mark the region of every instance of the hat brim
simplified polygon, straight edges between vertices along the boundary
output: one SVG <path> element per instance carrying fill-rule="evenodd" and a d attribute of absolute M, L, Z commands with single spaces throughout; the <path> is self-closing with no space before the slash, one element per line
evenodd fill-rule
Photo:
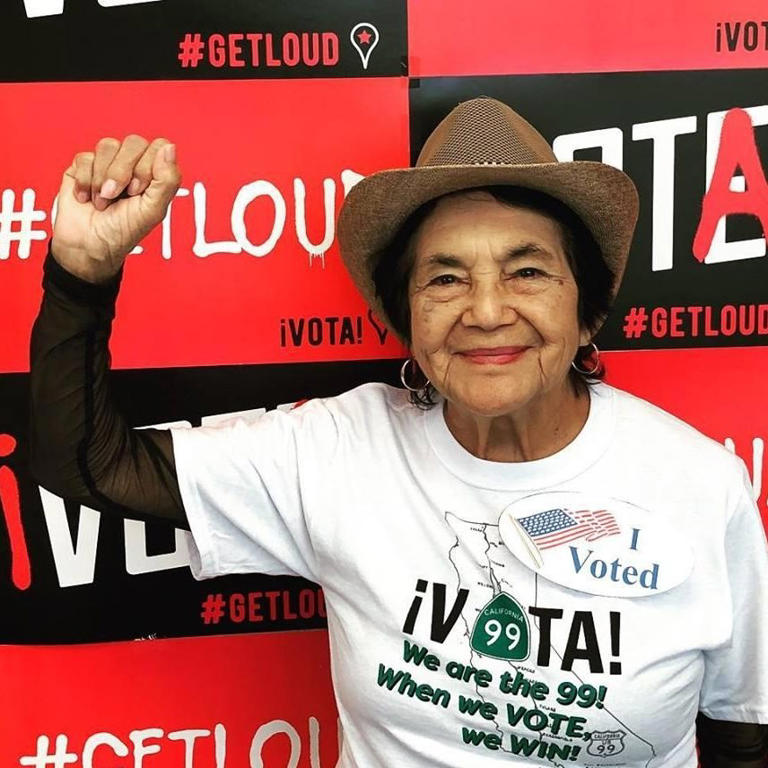
<path fill-rule="evenodd" d="M 494 185 L 516 185 L 542 191 L 564 202 L 579 216 L 594 236 L 608 267 L 615 276 L 612 297 L 616 295 L 623 275 L 639 211 L 639 196 L 633 180 L 621 170 L 596 160 L 507 165 L 446 165 L 384 170 L 364 178 L 350 190 L 339 214 L 337 232 L 342 259 L 353 280 L 371 308 L 401 341 L 405 341 L 395 329 L 376 294 L 372 276 L 378 256 L 413 212 L 428 201 L 446 194 L 475 187 Z"/>

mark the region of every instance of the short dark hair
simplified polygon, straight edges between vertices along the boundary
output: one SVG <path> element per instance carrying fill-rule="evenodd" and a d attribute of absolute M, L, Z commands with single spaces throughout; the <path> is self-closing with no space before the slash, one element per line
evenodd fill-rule
<path fill-rule="evenodd" d="M 524 187 L 504 185 L 493 185 L 474 189 L 487 192 L 500 202 L 527 208 L 547 215 L 559 223 L 562 239 L 562 245 L 578 288 L 578 318 L 583 327 L 595 330 L 611 310 L 615 277 L 606 264 L 595 238 L 579 216 L 564 202 L 544 192 Z M 435 198 L 422 205 L 412 213 L 390 242 L 377 255 L 377 263 L 372 275 L 376 292 L 392 325 L 399 335 L 411 344 L 411 323 L 408 288 L 414 257 L 412 246 L 413 237 L 424 220 L 434 209 L 439 198 Z M 570 368 L 570 378 L 575 387 L 585 386 L 602 379 L 606 373 L 601 361 L 595 373 L 585 374 Z M 426 382 L 422 390 L 411 393 L 411 402 L 424 407 L 435 405 L 433 384 Z M 580 368 L 591 369 L 595 365 L 593 347 L 579 347 L 574 362 Z"/>

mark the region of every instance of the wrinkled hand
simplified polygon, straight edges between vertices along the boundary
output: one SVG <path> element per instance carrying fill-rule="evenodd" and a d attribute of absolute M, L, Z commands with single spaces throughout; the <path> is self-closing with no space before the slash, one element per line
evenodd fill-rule
<path fill-rule="evenodd" d="M 81 278 L 94 283 L 106 281 L 118 272 L 128 254 L 164 217 L 168 206 L 180 185 L 181 177 L 175 156 L 175 146 L 166 139 L 158 138 L 150 142 L 138 135 L 130 134 L 121 142 L 114 138 L 101 138 L 96 145 L 95 152 L 79 152 L 64 173 L 58 196 L 58 206 L 51 247 L 53 256 L 65 269 Z"/>

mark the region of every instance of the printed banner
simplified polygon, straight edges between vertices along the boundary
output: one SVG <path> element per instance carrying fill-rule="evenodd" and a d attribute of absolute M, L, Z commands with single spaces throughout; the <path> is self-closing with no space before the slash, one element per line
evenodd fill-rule
<path fill-rule="evenodd" d="M 239 413 L 246 418 L 377 380 L 398 386 L 404 349 L 360 298 L 340 260 L 335 220 L 346 194 L 360 179 L 380 169 L 408 166 L 437 122 L 459 101 L 487 94 L 507 102 L 542 132 L 560 160 L 599 160 L 627 171 L 640 191 L 640 217 L 616 308 L 597 338 L 612 384 L 649 399 L 743 458 L 763 522 L 768 527 L 763 378 L 768 367 L 767 136 L 768 12 L 759 0 L 649 1 L 631 8 L 612 2 L 513 5 L 506 0 L 333 0 L 325 4 L 224 0 L 9 0 L 0 11 L 0 308 L 0 596 L 6 611 L 0 630 L 5 707 L 0 708 L 0 766 L 111 768 L 119 764 L 165 768 L 334 768 L 342 741 L 329 670 L 326 604 L 322 587 L 299 578 L 248 574 L 196 582 L 189 573 L 189 533 L 165 524 L 118 519 L 58 497 L 35 484 L 28 472 L 29 336 L 40 303 L 43 260 L 52 231 L 61 176 L 77 152 L 92 151 L 100 137 L 165 137 L 176 144 L 183 179 L 166 217 L 128 257 L 111 344 L 114 397 L 130 425 L 211 425 Z M 534 763 L 603 765 L 650 759 L 671 749 L 672 728 L 647 719 L 669 700 L 663 683 L 698 671 L 672 652 L 681 669 L 660 675 L 655 710 L 620 682 L 647 652 L 653 666 L 654 603 L 668 600 L 689 577 L 690 541 L 658 519 L 644 521 L 641 559 L 633 514 L 616 496 L 585 493 L 582 506 L 562 496 L 510 505 L 499 521 L 444 512 L 443 570 L 427 571 L 423 541 L 405 542 L 401 555 L 408 564 L 380 588 L 396 590 L 390 635 L 372 664 L 361 664 L 359 695 L 378 695 L 382 722 L 411 714 L 455 727 L 446 746 L 476 760 L 503 751 Z M 703 631 L 682 610 L 673 612 L 669 634 L 697 654 Z M 577 579 L 579 600 L 556 596 Z M 590 550 L 582 545 L 588 534 L 603 538 Z"/>
<path fill-rule="evenodd" d="M 0 36 L 0 81 L 63 81 L 261 79 L 398 76 L 406 74 L 405 0 L 334 0 L 324 3 L 274 3 L 267 0 L 231 0 L 213 5 L 204 0 L 12 0 L 4 4 Z"/>
<path fill-rule="evenodd" d="M 677 348 L 768 344 L 768 300 L 765 288 L 766 244 L 763 228 L 768 222 L 766 179 L 760 157 L 768 152 L 768 105 L 761 102 L 762 73 L 756 70 L 737 71 L 574 74 L 423 79 L 411 91 L 411 148 L 413 157 L 438 120 L 458 102 L 483 93 L 508 103 L 544 134 L 560 161 L 597 160 L 624 170 L 634 180 L 640 196 L 640 214 L 625 275 L 613 312 L 596 340 L 599 346 L 606 349 Z M 707 88 L 698 87 L 704 77 Z"/>
<path fill-rule="evenodd" d="M 663 408 L 725 446 L 743 459 L 751 476 L 754 494 L 765 527 L 768 531 L 768 466 L 766 462 L 765 445 L 768 438 L 768 415 L 765 410 L 763 378 L 768 367 L 768 347 L 754 348 L 629 351 L 606 354 L 609 383 L 638 395 Z"/>
<path fill-rule="evenodd" d="M 37 485 L 27 474 L 28 375 L 4 375 L 0 427 L 0 509 L 0 599 L 13 619 L 0 623 L 0 643 L 72 643 L 320 628 L 327 626 L 323 592 L 318 586 L 299 578 L 253 574 L 195 582 L 189 570 L 189 533 L 166 524 L 125 520 L 65 501 Z M 268 409 L 288 406 L 307 397 L 334 395 L 370 380 L 397 381 L 397 360 L 365 363 L 329 363 L 117 371 L 112 375 L 115 399 L 131 425 L 140 426 L 179 423 L 212 425 L 237 413 L 251 419 Z"/>
<path fill-rule="evenodd" d="M 454 0 L 414 0 L 408 4 L 410 73 L 413 77 L 540 73 L 765 68 L 768 64 L 768 18 L 762 0 L 675 0 L 649 0 L 629 6 L 609 0 L 591 0 L 587 3 L 511 3 L 506 0 L 484 0 L 480 4 Z"/>
<path fill-rule="evenodd" d="M 403 79 L 356 80 L 34 84 L 0 85 L 0 102 L 14 104 L 14 112 L 5 120 L 0 219 L 0 301 L 11 323 L 0 351 L 0 371 L 28 371 L 29 333 L 39 306 L 41 265 L 52 229 L 53 207 L 63 173 L 77 152 L 92 151 L 100 137 L 137 133 L 149 140 L 162 135 L 176 143 L 183 182 L 162 223 L 149 234 L 127 259 L 112 342 L 114 368 L 134 368 L 387 358 L 401 354 L 401 347 L 367 308 L 348 277 L 335 244 L 335 217 L 349 188 L 364 175 L 383 167 L 407 165 L 407 82 Z M 51 119 L 58 123 L 54 139 L 50 133 Z M 76 113 L 78 120 L 62 119 Z"/>
<path fill-rule="evenodd" d="M 119 765 L 198 768 L 285 768 L 332 768 L 338 754 L 340 731 L 331 690 L 326 632 L 280 632 L 273 635 L 137 642 L 72 647 L 4 648 L 0 659 L 5 701 L 15 703 L 11 718 L 6 710 L 0 721 L 0 760 L 4 766 L 115 768 Z M 296 679 L 296 686 L 285 685 L 288 678 Z"/>

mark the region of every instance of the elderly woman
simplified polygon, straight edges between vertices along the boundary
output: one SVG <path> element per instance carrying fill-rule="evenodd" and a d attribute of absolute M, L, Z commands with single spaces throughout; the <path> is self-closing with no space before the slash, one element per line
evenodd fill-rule
<path fill-rule="evenodd" d="M 431 134 L 414 168 L 380 172 L 360 182 L 345 202 L 338 225 L 342 255 L 360 291 L 412 351 L 401 372 L 406 390 L 373 383 L 296 408 L 208 428 L 131 430 L 115 410 L 107 388 L 109 332 L 125 256 L 162 217 L 180 181 L 172 146 L 163 140 L 100 141 L 95 153 L 80 153 L 64 176 L 55 228 L 44 270 L 44 299 L 32 336 L 32 471 L 43 486 L 93 507 L 126 516 L 165 518 L 192 530 L 194 577 L 250 572 L 300 575 L 323 585 L 327 601 L 332 674 L 344 736 L 339 764 L 342 768 L 518 765 L 696 766 L 696 721 L 705 766 L 761 766 L 768 713 L 768 563 L 765 539 L 743 463 L 724 448 L 655 406 L 601 382 L 602 367 L 592 338 L 604 319 L 621 279 L 637 216 L 637 190 L 622 171 L 595 161 L 558 162 L 544 138 L 515 111 L 485 97 L 458 105 Z"/>

